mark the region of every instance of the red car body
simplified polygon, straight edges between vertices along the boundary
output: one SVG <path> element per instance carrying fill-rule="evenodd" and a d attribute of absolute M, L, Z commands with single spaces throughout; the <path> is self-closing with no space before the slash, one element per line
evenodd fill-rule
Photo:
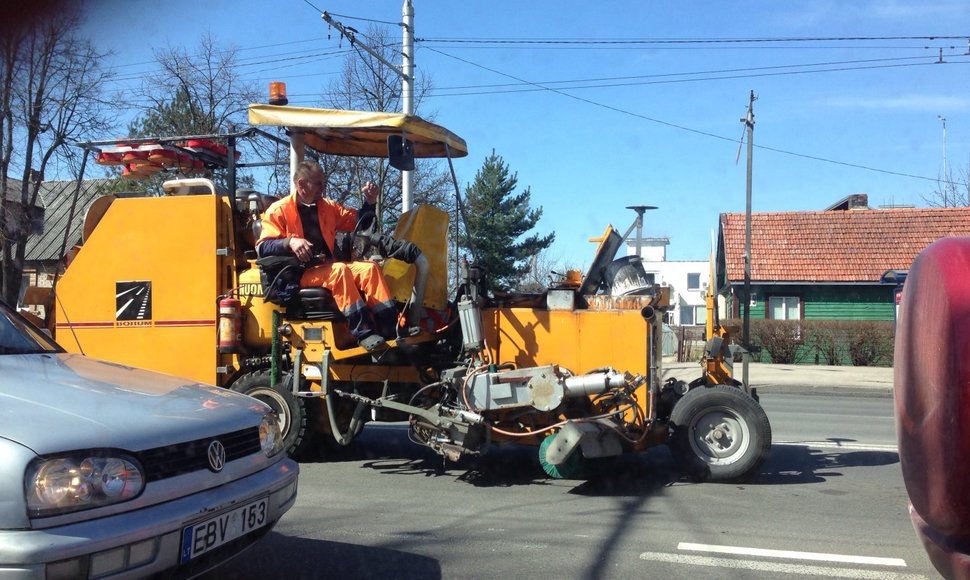
<path fill-rule="evenodd" d="M 934 566 L 945 578 L 970 578 L 970 237 L 939 239 L 918 255 L 907 276 L 896 331 L 894 371 L 895 412 L 901 468 L 910 500 L 910 514 L 915 528 Z"/>

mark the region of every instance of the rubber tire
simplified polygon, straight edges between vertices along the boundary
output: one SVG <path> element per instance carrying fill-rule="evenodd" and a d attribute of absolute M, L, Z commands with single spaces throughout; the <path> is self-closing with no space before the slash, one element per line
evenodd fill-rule
<path fill-rule="evenodd" d="M 755 474 L 769 453 L 771 445 L 771 428 L 768 418 L 760 404 L 740 389 L 732 386 L 718 385 L 710 387 L 697 387 L 687 392 L 675 405 L 670 417 L 671 436 L 670 446 L 685 475 L 696 481 L 730 482 L 744 480 Z M 710 436 L 716 431 L 698 432 L 705 422 L 710 426 L 716 425 L 720 428 L 720 435 L 729 437 L 728 454 L 719 458 Z"/>
<path fill-rule="evenodd" d="M 313 439 L 309 427 L 311 419 L 304 399 L 294 396 L 289 388 L 290 380 L 284 378 L 276 389 L 271 386 L 270 369 L 264 369 L 244 374 L 231 385 L 231 390 L 250 396 L 270 406 L 280 419 L 284 450 L 289 456 L 295 459 L 303 458 L 312 446 Z"/>

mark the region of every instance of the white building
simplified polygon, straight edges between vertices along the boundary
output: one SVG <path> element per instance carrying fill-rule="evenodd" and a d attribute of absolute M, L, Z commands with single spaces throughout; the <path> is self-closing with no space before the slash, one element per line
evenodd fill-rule
<path fill-rule="evenodd" d="M 706 321 L 706 309 L 705 294 L 710 281 L 710 267 L 708 261 L 666 261 L 666 249 L 670 238 L 656 237 L 641 238 L 640 254 L 648 282 L 670 287 L 672 309 L 668 314 L 667 324 L 682 326 L 704 325 Z M 627 255 L 636 255 L 636 238 L 627 238 Z"/>

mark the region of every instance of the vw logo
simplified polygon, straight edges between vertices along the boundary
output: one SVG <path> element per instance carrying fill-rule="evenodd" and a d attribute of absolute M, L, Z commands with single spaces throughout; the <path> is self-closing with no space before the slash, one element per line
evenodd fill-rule
<path fill-rule="evenodd" d="M 220 472 L 224 467 L 226 459 L 226 452 L 222 443 L 217 440 L 213 440 L 208 447 L 208 451 L 207 451 L 209 467 L 213 472 Z"/>

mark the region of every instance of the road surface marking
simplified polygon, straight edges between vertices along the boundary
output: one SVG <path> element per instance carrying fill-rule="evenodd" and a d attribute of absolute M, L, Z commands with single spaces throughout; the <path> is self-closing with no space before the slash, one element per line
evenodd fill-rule
<path fill-rule="evenodd" d="M 137 287 L 133 287 L 116 294 L 116 298 L 119 298 L 124 295 L 137 289 Z"/>
<path fill-rule="evenodd" d="M 753 548 L 732 546 L 710 545 L 680 542 L 677 547 L 678 550 L 765 557 L 846 563 L 906 567 L 905 560 L 898 558 L 889 558 L 834 554 L 807 552 Z"/>
<path fill-rule="evenodd" d="M 762 572 L 809 575 L 830 578 L 843 578 L 869 580 L 927 580 L 924 575 L 892 572 L 885 570 L 873 570 L 842 568 L 797 564 L 753 561 L 710 557 L 651 552 L 640 553 L 639 559 L 647 561 L 661 562 L 720 568 L 741 569 Z"/>
<path fill-rule="evenodd" d="M 898 452 L 898 446 L 886 444 L 867 444 L 825 441 L 775 441 L 772 445 L 791 446 L 799 446 L 820 448 L 835 449 L 857 450 Z"/>
<path fill-rule="evenodd" d="M 129 299 L 116 313 L 116 318 L 121 315 L 133 301 L 133 299 Z"/>

